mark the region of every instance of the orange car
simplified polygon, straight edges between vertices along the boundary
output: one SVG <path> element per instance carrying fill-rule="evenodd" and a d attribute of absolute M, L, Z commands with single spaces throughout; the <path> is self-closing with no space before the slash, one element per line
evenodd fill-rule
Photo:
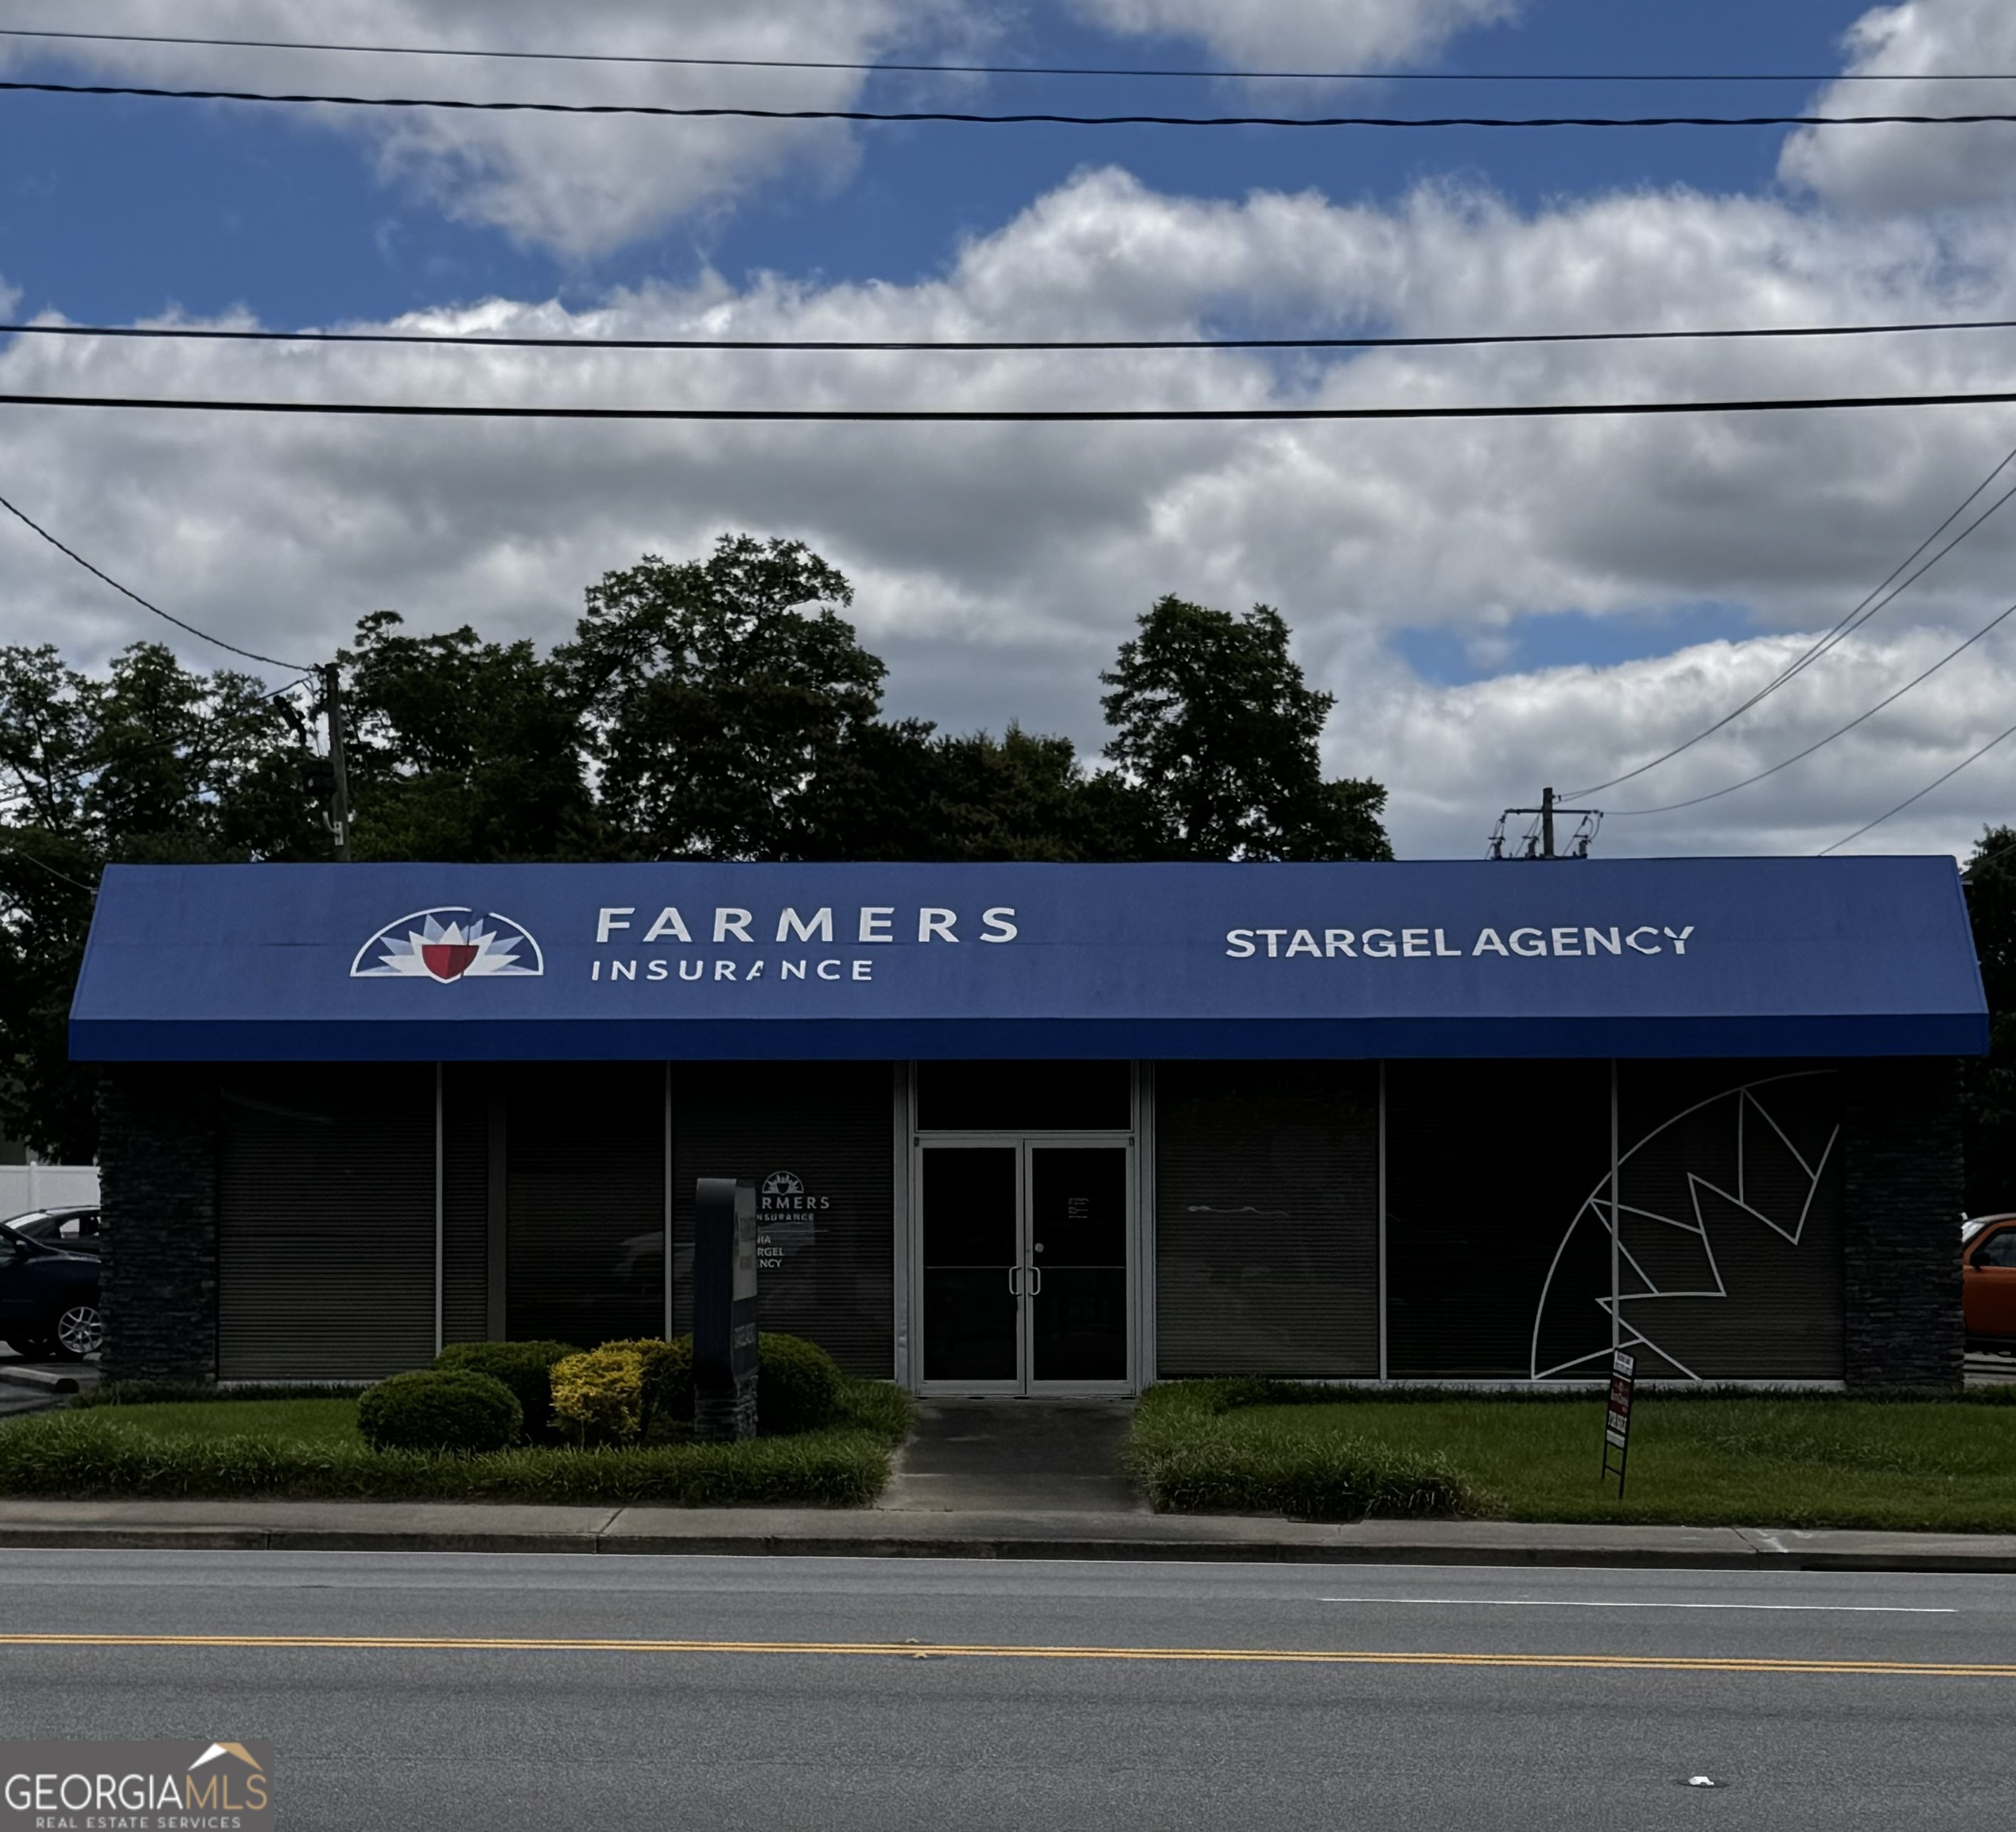
<path fill-rule="evenodd" d="M 1982 1217 L 1965 1225 L 1963 1237 L 1964 1266 L 1963 1287 L 1965 1329 L 1969 1341 L 2016 1348 L 2016 1213 Z"/>

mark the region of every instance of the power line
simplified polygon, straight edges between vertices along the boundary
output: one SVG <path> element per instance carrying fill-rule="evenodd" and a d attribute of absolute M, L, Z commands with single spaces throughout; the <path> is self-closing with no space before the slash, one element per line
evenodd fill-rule
<path fill-rule="evenodd" d="M 846 352 L 1000 352 L 1431 348 L 1633 342 L 1824 338 L 2016 328 L 2016 319 L 1853 324 L 1596 332 L 1314 337 L 1043 340 L 851 340 L 601 337 L 592 336 L 519 336 L 476 333 L 247 329 L 185 326 L 113 326 L 0 321 L 0 335 L 87 339 L 603 350 Z"/>
<path fill-rule="evenodd" d="M 130 84 L 79 84 L 20 80 L 0 82 L 0 92 L 374 108 L 697 119 L 733 118 L 772 121 L 837 121 L 860 123 L 1312 129 L 1514 129 L 1741 128 L 1905 125 L 1971 125 L 2016 122 L 2013 113 L 1816 114 L 1490 117 L 1473 116 L 1079 114 L 1051 112 L 991 113 L 942 110 L 784 109 L 734 106 L 678 107 L 662 104 L 363 96 L 340 94 L 180 88 Z"/>
<path fill-rule="evenodd" d="M 1641 776 L 1727 727 L 1793 679 L 1814 661 L 1865 624 L 1964 541 L 2016 494 L 2016 487 L 2006 493 L 1952 541 L 1907 577 L 1900 578 L 2012 462 L 2016 462 L 2016 449 L 2012 449 L 1968 495 L 1875 588 L 1783 670 L 1728 713 L 1664 752 L 1606 782 L 1572 792 L 1576 797 L 1592 794 Z M 1617 811 L 1625 815 L 1665 811 L 1649 809 Z"/>
<path fill-rule="evenodd" d="M 30 851 L 15 844 L 0 843 L 0 851 L 30 864 L 49 875 L 95 899 L 98 891 L 95 887 L 84 883 L 49 864 Z"/>
<path fill-rule="evenodd" d="M 1971 862 L 1960 875 L 1963 881 L 1970 877 L 1975 870 L 2016 852 L 2016 840 L 2011 840 L 1989 852 L 1978 856 Z"/>
<path fill-rule="evenodd" d="M 1827 856 L 1922 799 L 2015 734 L 2016 724 L 2011 724 L 1958 763 L 1901 802 L 1821 850 L 1818 856 Z"/>
<path fill-rule="evenodd" d="M 2011 80 L 2016 76 L 1978 72 L 1851 73 L 1834 72 L 1605 72 L 1248 70 L 1096 66 L 1047 66 L 707 57 L 181 36 L 0 28 L 0 37 L 72 41 L 600 64 L 1048 77 L 1263 80 L 1506 83 L 1800 83 Z"/>
<path fill-rule="evenodd" d="M 1799 762 L 1858 727 L 1896 701 L 1981 640 L 2016 613 L 2016 604 L 2010 605 L 1917 676 L 1855 717 L 1780 763 L 1717 790 L 1659 807 L 1610 811 L 1620 817 L 1663 813 L 1699 805 L 1763 780 Z"/>
<path fill-rule="evenodd" d="M 216 636 L 161 608 L 113 577 L 45 529 L 4 495 L 0 495 L 0 506 L 36 535 L 105 584 L 146 611 L 206 642 L 251 661 L 299 673 L 310 672 L 306 665 L 289 662 L 244 649 Z"/>
<path fill-rule="evenodd" d="M 1325 407 L 1249 407 L 1222 409 L 860 409 L 628 407 L 181 398 L 22 393 L 0 394 L 0 406 L 243 413 L 266 415 L 579 421 L 904 424 L 1043 424 L 1415 421 L 1624 417 L 1723 413 L 1803 412 L 1901 407 L 2007 404 L 2016 401 L 2016 390 L 1888 395 L 1778 398 L 1670 402 L 1621 402 Z"/>

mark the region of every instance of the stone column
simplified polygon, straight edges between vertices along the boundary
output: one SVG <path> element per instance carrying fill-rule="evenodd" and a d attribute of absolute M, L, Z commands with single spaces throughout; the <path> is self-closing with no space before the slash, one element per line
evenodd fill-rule
<path fill-rule="evenodd" d="M 758 1433 L 758 1376 L 752 1375 L 728 1384 L 709 1383 L 696 1379 L 693 1438 L 700 1442 L 740 1442 L 754 1438 Z"/>
<path fill-rule="evenodd" d="M 120 1065 L 105 1070 L 99 1094 L 101 1210 L 105 1231 L 102 1293 L 107 1334 L 102 1362 L 107 1379 L 160 1380 L 215 1384 L 218 1365 L 217 1120 L 215 1077 L 200 1068 Z"/>
<path fill-rule="evenodd" d="M 1878 1058 L 1844 1063 L 1845 1374 L 1850 1387 L 1958 1387 L 1963 1380 L 1964 1337 L 1961 1307 L 1960 1225 L 1965 1194 L 1957 1064 L 1949 1058 Z"/>

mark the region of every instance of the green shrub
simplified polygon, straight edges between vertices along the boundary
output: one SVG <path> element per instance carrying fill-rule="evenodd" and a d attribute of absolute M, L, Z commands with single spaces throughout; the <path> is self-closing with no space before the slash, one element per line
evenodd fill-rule
<path fill-rule="evenodd" d="M 618 1450 L 521 1447 L 461 1457 L 244 1434 L 197 1439 L 147 1433 L 107 1408 L 83 1413 L 50 1413 L 0 1423 L 0 1495 L 77 1500 L 107 1497 L 426 1500 L 617 1505 L 864 1507 L 882 1490 L 890 1471 L 887 1446 L 864 1432 L 832 1432 L 732 1444 L 693 1444 Z"/>
<path fill-rule="evenodd" d="M 1313 1521 L 1350 1521 L 1373 1515 L 1386 1517 L 1445 1516 L 1473 1512 L 1471 1493 L 1461 1476 L 1443 1458 L 1335 1435 L 1314 1438 L 1257 1430 L 1232 1434 L 1218 1427 L 1191 1442 L 1129 1457 L 1129 1468 L 1155 1508 L 1161 1512 L 1280 1514 Z"/>
<path fill-rule="evenodd" d="M 1125 1459 L 1127 1470 L 1158 1512 L 1279 1513 L 1312 1520 L 1343 1521 L 1376 1515 L 1391 1517 L 1477 1512 L 1482 1501 L 1453 1466 L 1440 1457 L 1340 1434 L 1311 1435 L 1257 1424 L 1236 1424 L 1229 1415 L 1250 1407 L 1295 1402 L 1306 1389 L 1263 1378 L 1169 1383 L 1152 1389 L 1136 1407 Z"/>
<path fill-rule="evenodd" d="M 372 1450 L 479 1454 L 500 1450 L 517 1439 L 523 1422 L 520 1405 L 508 1388 L 492 1376 L 460 1370 L 421 1370 L 394 1376 L 367 1390 L 358 1401 L 357 1423 L 360 1435 Z"/>
<path fill-rule="evenodd" d="M 765 1435 L 784 1436 L 822 1430 L 831 1424 L 840 1399 L 843 1379 L 836 1364 L 823 1349 L 802 1338 L 786 1333 L 759 1333 L 758 1428 Z"/>
<path fill-rule="evenodd" d="M 551 1372 L 554 1418 L 557 1428 L 576 1446 L 623 1446 L 635 1443 L 642 1430 L 644 1402 L 644 1357 L 632 1344 L 613 1344 L 567 1357 L 554 1365 Z"/>
<path fill-rule="evenodd" d="M 653 1419 L 681 1431 L 689 1430 L 693 1419 L 694 1399 L 692 1337 L 689 1334 L 676 1337 L 663 1345 L 666 1355 L 655 1364 L 656 1388 L 653 1404 Z M 647 1380 L 652 1378 L 653 1370 L 647 1368 Z"/>
<path fill-rule="evenodd" d="M 803 1338 L 783 1333 L 759 1332 L 758 1429 L 765 1436 L 793 1435 L 828 1428 L 837 1423 L 845 1378 L 825 1351 Z M 651 1340 L 606 1344 L 607 1348 L 639 1351 L 646 1358 L 645 1428 L 655 1419 L 689 1426 L 694 1409 L 691 1337 L 688 1334 L 665 1343 Z M 901 1422 L 891 1442 L 898 1442 L 908 1430 L 909 1416 L 905 1399 Z M 889 1422 L 887 1407 L 880 1420 L 869 1427 L 881 1434 Z"/>
<path fill-rule="evenodd" d="M 557 1341 L 538 1340 L 510 1342 L 467 1342 L 445 1347 L 433 1364 L 436 1368 L 486 1374 L 503 1382 L 517 1398 L 522 1415 L 524 1438 L 531 1442 L 553 1442 L 557 1438 L 551 1423 L 552 1408 L 550 1371 L 554 1364 L 577 1352 L 575 1345 Z"/>

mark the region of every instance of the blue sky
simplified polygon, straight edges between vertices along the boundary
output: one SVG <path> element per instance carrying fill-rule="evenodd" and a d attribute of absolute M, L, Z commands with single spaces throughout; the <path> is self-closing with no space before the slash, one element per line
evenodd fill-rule
<path fill-rule="evenodd" d="M 1339 696 L 1332 765 L 1389 782 L 1403 851 L 1467 852 L 1497 808 L 1548 777 L 1597 780 L 1720 715 L 1863 596 L 2016 441 L 2016 417 L 1988 409 L 1807 421 L 1221 430 L 623 429 L 282 425 L 13 410 L 0 488 L 143 591 L 255 646 L 325 654 L 366 609 L 557 640 L 594 576 L 646 551 L 697 552 L 727 527 L 804 535 L 855 576 L 863 634 L 891 662 L 891 704 L 961 729 L 1016 718 L 1098 747 L 1096 670 L 1160 592 L 1282 607 L 1312 675 Z M 447 313 L 447 321 L 647 335 L 984 336 L 1598 328 L 2016 315 L 2016 139 L 2007 129 L 1347 133 L 918 126 L 839 130 L 386 115 L 19 95 L 0 96 L 0 292 L 14 312 L 118 324 L 169 312 L 295 327 Z M 1616 0 L 776 0 L 758 16 L 723 0 L 581 0 L 563 15 L 532 0 L 350 0 L 316 10 L 318 37 L 676 54 L 1230 68 L 1393 67 L 1417 72 L 2016 69 L 2016 12 L 2002 0 L 1923 0 L 1891 12 L 1823 0 L 1620 6 Z M 519 398 L 1134 404 L 1883 391 L 2006 386 L 2006 342 L 1980 336 L 1848 346 L 1694 347 L 1319 359 L 642 359 L 10 346 L 6 388 Z M 0 41 L 7 76 L 340 91 L 1097 111 L 1600 113 L 1792 111 L 1829 96 L 1826 84 L 1346 84 L 701 72 Z M 1819 759 L 1684 819 L 1611 829 L 1626 850 L 1814 850 L 1991 736 L 2016 670 L 1992 640 Z M 1920 669 L 1999 607 L 2011 543 L 1995 522 L 1807 682 L 1643 786 L 1661 796 L 1710 789 L 1789 753 Z M 0 640 L 56 640 L 89 660 L 143 634 L 144 619 L 45 550 L 0 530 Z M 15 0 L 0 25 L 285 37 L 302 32 L 286 0 Z M 1957 848 L 2016 801 L 2016 743 L 1867 843 Z M 1938 110 L 2016 90 L 1901 81 L 1831 93 Z"/>

